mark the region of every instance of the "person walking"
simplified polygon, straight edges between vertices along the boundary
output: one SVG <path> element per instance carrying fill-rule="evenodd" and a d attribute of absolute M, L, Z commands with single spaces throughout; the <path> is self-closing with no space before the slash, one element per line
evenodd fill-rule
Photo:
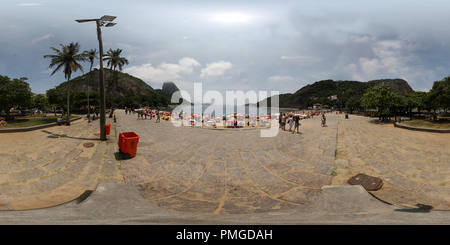
<path fill-rule="evenodd" d="M 292 114 L 291 116 L 290 114 L 288 119 L 289 127 L 289 132 L 292 130 L 293 122 Z"/>
<path fill-rule="evenodd" d="M 279 128 L 282 128 L 282 121 L 281 123 L 282 117 L 282 113 L 280 113 L 279 116 Z"/>
<path fill-rule="evenodd" d="M 156 115 L 157 117 L 156 122 L 160 122 L 160 111 L 158 110 L 156 111 Z"/>
<path fill-rule="evenodd" d="M 282 129 L 285 130 L 286 119 L 286 115 L 287 114 L 283 113 L 281 121 L 282 125 Z"/>
<path fill-rule="evenodd" d="M 295 133 L 295 129 L 297 129 L 297 133 L 299 133 L 300 119 L 298 115 L 295 115 L 293 120 L 295 125 L 293 126 L 295 126 L 293 132 L 292 131 L 293 135 Z"/>

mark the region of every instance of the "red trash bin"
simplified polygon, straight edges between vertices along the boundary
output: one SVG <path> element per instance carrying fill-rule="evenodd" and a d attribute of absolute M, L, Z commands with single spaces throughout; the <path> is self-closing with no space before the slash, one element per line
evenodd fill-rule
<path fill-rule="evenodd" d="M 110 126 L 111 126 L 109 123 L 105 125 L 106 131 L 106 135 L 109 135 L 110 133 Z"/>
<path fill-rule="evenodd" d="M 119 150 L 125 154 L 130 154 L 131 158 L 136 156 L 137 148 L 140 136 L 133 132 L 122 132 L 124 133 L 119 133 L 119 138 L 118 142 Z"/>

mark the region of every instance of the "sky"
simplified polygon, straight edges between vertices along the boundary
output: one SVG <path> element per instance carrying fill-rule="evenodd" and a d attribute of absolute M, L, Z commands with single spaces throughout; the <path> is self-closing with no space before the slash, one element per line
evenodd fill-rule
<path fill-rule="evenodd" d="M 122 1 L 88 0 L 69 1 L 63 0 L 22 1 L 18 0 L 0 0 L 0 75 L 16 78 L 27 77 L 33 93 L 43 93 L 67 80 L 61 71 L 51 76 L 50 59 L 43 59 L 44 55 L 55 54 L 49 47 L 61 48 L 60 44 L 79 43 L 81 50 L 99 49 L 95 22 L 79 23 L 74 20 L 83 19 L 96 19 L 105 15 L 116 16 L 114 27 L 101 27 L 104 53 L 110 49 L 122 49 L 122 56 L 128 59 L 129 64 L 124 66 L 122 71 L 141 79 L 155 89 L 160 89 L 165 81 L 172 81 L 182 90 L 193 93 L 194 83 L 201 83 L 203 92 L 218 91 L 224 95 L 228 91 L 262 91 L 284 93 L 293 93 L 304 86 L 322 80 L 354 80 L 364 82 L 376 79 L 391 79 L 400 78 L 406 80 L 415 91 L 429 91 L 434 82 L 450 75 L 450 16 L 448 12 L 450 2 L 433 0 L 426 1 L 406 0 L 391 1 L 341 0 L 337 1 L 325 0 L 242 0 L 238 1 L 230 0 L 169 0 L 165 1 L 135 0 Z M 89 71 L 90 62 L 82 62 L 85 73 Z M 71 77 L 83 75 L 82 71 L 76 71 Z M 99 60 L 95 60 L 94 67 L 99 67 Z"/>

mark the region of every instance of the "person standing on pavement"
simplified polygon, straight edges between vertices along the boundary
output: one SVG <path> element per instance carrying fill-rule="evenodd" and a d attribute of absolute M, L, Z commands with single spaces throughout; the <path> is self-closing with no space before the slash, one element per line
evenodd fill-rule
<path fill-rule="evenodd" d="M 282 117 L 282 113 L 280 113 L 279 116 L 279 128 L 282 128 L 282 122 L 281 124 Z"/>
<path fill-rule="evenodd" d="M 292 114 L 291 116 L 290 114 L 288 118 L 289 128 L 289 132 L 292 130 L 293 122 Z"/>
<path fill-rule="evenodd" d="M 293 121 L 294 119 L 294 122 L 295 126 L 293 132 L 292 132 L 294 135 L 295 129 L 297 129 L 297 133 L 299 133 L 300 120 L 298 115 L 295 115 Z"/>
<path fill-rule="evenodd" d="M 282 129 L 285 130 L 286 121 L 286 117 L 284 112 L 282 115 L 281 121 L 282 125 Z"/>

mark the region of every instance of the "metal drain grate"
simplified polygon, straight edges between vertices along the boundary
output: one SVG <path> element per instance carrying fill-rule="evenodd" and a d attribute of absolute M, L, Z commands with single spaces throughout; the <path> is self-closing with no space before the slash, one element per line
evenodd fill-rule
<path fill-rule="evenodd" d="M 86 148 L 90 148 L 94 146 L 94 143 L 90 142 L 86 143 L 85 143 L 82 145 Z"/>

